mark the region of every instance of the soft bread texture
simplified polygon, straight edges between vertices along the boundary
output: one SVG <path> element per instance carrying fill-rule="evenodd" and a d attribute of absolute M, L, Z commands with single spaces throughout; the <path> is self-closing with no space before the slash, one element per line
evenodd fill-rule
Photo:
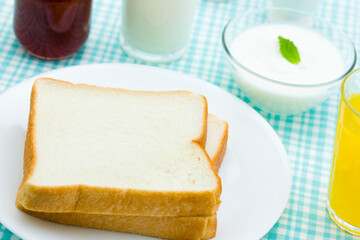
<path fill-rule="evenodd" d="M 59 223 L 107 230 L 141 234 L 156 237 L 170 239 L 191 239 L 195 240 L 200 239 L 209 239 L 214 237 L 216 233 L 217 223 L 216 215 L 208 217 L 154 217 L 132 216 L 107 215 L 103 214 L 62 213 L 46 213 L 27 210 L 18 204 L 18 208 L 26 213 L 41 219 Z M 228 132 L 228 124 L 224 121 L 217 118 L 213 115 L 209 114 L 208 119 L 206 151 L 210 158 L 212 165 L 218 169 L 222 162 L 226 148 Z"/>
<path fill-rule="evenodd" d="M 71 212 L 145 216 L 211 216 L 216 213 L 220 202 L 221 184 L 220 179 L 212 167 L 208 156 L 203 148 L 206 139 L 207 105 L 205 97 L 187 92 L 145 92 L 77 85 L 50 79 L 38 79 L 33 86 L 27 135 L 25 144 L 24 165 L 24 178 L 19 190 L 17 198 L 18 204 L 31 211 L 50 212 Z"/>

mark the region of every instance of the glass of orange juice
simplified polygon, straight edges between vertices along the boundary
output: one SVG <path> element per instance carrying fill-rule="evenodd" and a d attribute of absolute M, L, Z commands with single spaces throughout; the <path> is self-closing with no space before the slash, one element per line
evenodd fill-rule
<path fill-rule="evenodd" d="M 347 76 L 344 80 L 341 87 L 341 94 L 335 139 L 334 150 L 331 174 L 329 184 L 327 207 L 331 218 L 339 227 L 355 235 L 360 236 L 360 69 L 357 69 Z"/>

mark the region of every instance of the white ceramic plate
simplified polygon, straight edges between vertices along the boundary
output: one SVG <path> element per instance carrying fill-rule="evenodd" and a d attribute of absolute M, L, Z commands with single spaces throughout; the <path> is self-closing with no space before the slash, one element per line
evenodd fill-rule
<path fill-rule="evenodd" d="M 65 68 L 40 75 L 60 79 L 76 83 L 84 83 L 103 86 L 143 90 L 188 90 L 203 94 L 207 98 L 210 112 L 229 122 L 229 135 L 227 152 L 219 173 L 222 180 L 223 192 L 221 196 L 222 202 L 218 212 L 218 231 L 215 239 L 259 239 L 270 230 L 279 218 L 287 202 L 291 186 L 291 172 L 284 147 L 275 132 L 270 126 L 259 114 L 246 104 L 231 94 L 215 86 L 191 76 L 176 72 L 147 66 L 123 64 L 94 64 Z M 23 149 L 28 117 L 30 92 L 33 83 L 37 76 L 17 85 L 0 96 L 0 222 L 20 237 L 26 239 L 45 239 L 49 240 L 78 239 L 129 239 L 146 240 L 151 238 L 143 236 L 69 226 L 43 221 L 25 214 L 18 210 L 14 204 L 18 187 L 22 179 Z"/>

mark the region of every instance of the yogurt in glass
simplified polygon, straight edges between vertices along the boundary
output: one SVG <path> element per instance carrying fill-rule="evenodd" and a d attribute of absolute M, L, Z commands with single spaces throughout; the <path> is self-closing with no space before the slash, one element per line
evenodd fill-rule
<path fill-rule="evenodd" d="M 325 100 L 329 95 L 331 89 L 337 87 L 340 82 L 328 85 L 329 81 L 339 78 L 344 73 L 344 61 L 340 52 L 330 41 L 317 32 L 299 26 L 286 24 L 264 24 L 244 31 L 235 37 L 229 47 L 229 50 L 233 58 L 237 63 L 232 65 L 233 74 L 235 79 L 253 104 L 268 112 L 279 114 L 293 114 L 302 112 Z M 300 57 L 300 63 L 294 64 L 287 61 L 282 55 L 280 51 L 279 36 L 291 40 L 297 47 Z M 243 68 L 236 66 L 240 64 Z"/>
<path fill-rule="evenodd" d="M 324 83 L 341 75 L 344 70 L 344 62 L 339 50 L 327 39 L 318 33 L 314 31 L 301 27 L 287 24 L 268 24 L 249 29 L 238 35 L 233 41 L 230 47 L 230 51 L 236 60 L 247 68 L 262 76 L 286 83 L 302 85 L 307 85 Z M 296 65 L 291 63 L 283 57 L 280 51 L 279 36 L 291 40 L 297 48 L 300 56 L 300 62 Z"/>
<path fill-rule="evenodd" d="M 226 57 L 233 76 L 239 87 L 251 104 L 271 113 L 289 115 L 304 112 L 325 100 L 333 94 L 337 94 L 341 82 L 348 73 L 354 68 L 357 59 L 355 48 L 348 36 L 334 26 L 323 20 L 306 13 L 289 9 L 268 7 L 255 9 L 242 13 L 230 20 L 223 30 L 222 41 Z M 298 49 L 301 61 L 297 64 L 292 64 L 283 57 L 280 51 L 279 36 L 292 41 Z"/>

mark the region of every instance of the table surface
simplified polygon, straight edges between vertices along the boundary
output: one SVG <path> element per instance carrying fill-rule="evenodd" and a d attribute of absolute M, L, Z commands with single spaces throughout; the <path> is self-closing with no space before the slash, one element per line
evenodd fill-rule
<path fill-rule="evenodd" d="M 255 108 L 273 127 L 280 137 L 286 148 L 293 172 L 291 196 L 281 217 L 272 229 L 262 239 L 351 239 L 356 238 L 339 229 L 329 218 L 326 209 L 327 190 L 332 158 L 333 143 L 336 124 L 339 94 L 335 94 L 331 98 L 315 108 L 303 114 L 289 117 L 270 114 Z M 117 0 L 94 1 L 90 36 L 85 45 L 75 56 L 63 61 L 49 62 L 36 59 L 26 54 L 14 35 L 12 26 L 14 1 L 0 1 L 0 93 L 5 91 L 10 87 L 30 77 L 43 72 L 72 65 L 96 63 L 122 62 L 144 64 L 138 61 L 128 57 L 122 50 L 119 44 L 121 17 L 121 1 Z M 237 0 L 221 1 L 201 0 L 193 28 L 193 32 L 187 55 L 180 60 L 173 63 L 155 65 L 157 66 L 182 72 L 198 77 L 223 88 L 247 102 L 241 90 L 234 80 L 225 64 L 225 57 L 222 50 L 220 38 L 223 27 L 231 17 L 248 9 L 271 5 L 271 1 L 251 0 Z M 357 48 L 360 43 L 360 14 L 360 5 L 357 0 L 327 0 L 322 2 L 314 14 L 333 23 L 350 36 Z M 19 238 L 0 224 L 0 240 L 18 239 Z"/>

